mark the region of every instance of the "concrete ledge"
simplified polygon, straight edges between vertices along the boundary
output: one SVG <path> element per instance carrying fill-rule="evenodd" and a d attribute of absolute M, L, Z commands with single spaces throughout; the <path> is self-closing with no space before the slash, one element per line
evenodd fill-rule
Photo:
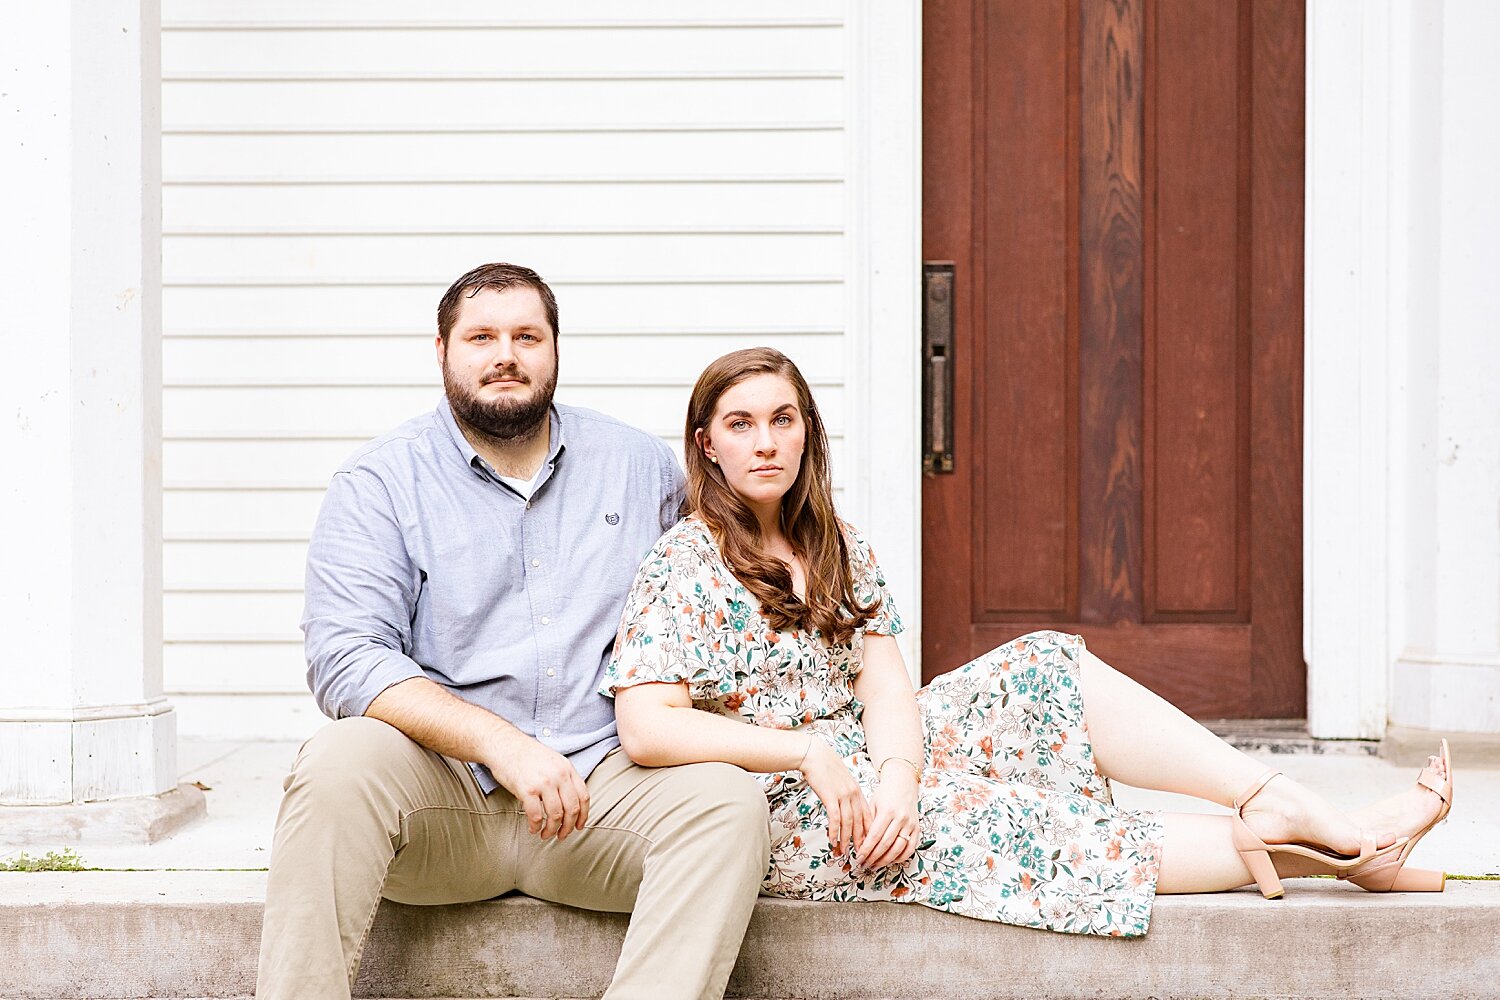
<path fill-rule="evenodd" d="M 151 844 L 167 837 L 207 814 L 203 791 L 191 784 L 180 784 L 175 788 L 160 795 L 71 804 L 31 806 L 0 806 L 0 842 L 20 845 L 32 843 L 96 845 L 131 844 Z"/>
<path fill-rule="evenodd" d="M 1329 880 L 1301 880 L 1282 901 L 1268 902 L 1251 892 L 1160 899 L 1150 936 L 1132 941 L 1075 937 L 1009 927 L 893 904 L 814 904 L 761 899 L 730 986 L 729 996 L 764 998 L 968 998 L 1410 997 L 1479 998 L 1500 992 L 1500 882 L 1450 882 L 1446 893 L 1376 896 Z M 213 872 L 0 874 L 0 995 L 8 998 L 243 997 L 252 994 L 265 873 Z M 449 908 L 382 905 L 369 942 L 355 995 L 370 997 L 597 997 L 605 988 L 625 927 L 625 916 L 583 912 L 518 896 Z"/>

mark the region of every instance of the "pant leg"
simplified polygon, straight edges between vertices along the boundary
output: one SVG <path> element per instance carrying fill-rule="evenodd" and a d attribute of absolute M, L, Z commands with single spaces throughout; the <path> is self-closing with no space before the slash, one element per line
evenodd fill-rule
<path fill-rule="evenodd" d="M 740 768 L 716 762 L 665 768 L 639 768 L 617 749 L 589 777 L 590 815 L 587 829 L 560 843 L 523 835 L 518 862 L 519 888 L 530 895 L 583 908 L 634 912 L 606 1000 L 695 1000 L 722 997 L 769 860 L 769 829 L 765 793 L 757 781 Z"/>
<path fill-rule="evenodd" d="M 1109 786 L 1096 767 L 1085 724 L 1079 665 L 1085 646 L 1080 636 L 1052 631 L 1038 631 L 1019 637 L 934 680 L 917 694 L 924 726 L 928 765 L 940 770 L 955 770 L 1110 800 Z"/>
<path fill-rule="evenodd" d="M 256 994 L 262 1000 L 347 1000 L 364 941 L 382 894 L 399 901 L 418 903 L 461 902 L 489 898 L 514 888 L 512 860 L 522 818 L 509 794 L 484 797 L 464 765 L 423 748 L 386 723 L 366 718 L 346 718 L 327 726 L 304 745 L 287 780 L 272 847 Z"/>

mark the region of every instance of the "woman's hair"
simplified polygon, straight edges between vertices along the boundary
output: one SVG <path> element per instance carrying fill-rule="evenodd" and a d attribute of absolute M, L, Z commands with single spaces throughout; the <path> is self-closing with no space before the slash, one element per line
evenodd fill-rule
<path fill-rule="evenodd" d="M 687 495 L 683 513 L 696 514 L 711 530 L 731 571 L 757 599 L 770 625 L 777 630 L 818 628 L 829 643 L 847 643 L 881 605 L 878 597 L 868 606 L 858 604 L 854 594 L 847 540 L 834 510 L 826 429 L 806 381 L 791 359 L 771 348 L 752 348 L 730 353 L 711 363 L 700 376 L 692 392 L 686 420 L 684 449 L 687 477 Z M 700 430 L 711 439 L 713 416 L 720 397 L 733 386 L 764 373 L 783 377 L 793 388 L 807 432 L 798 476 L 781 501 L 782 528 L 795 553 L 803 559 L 806 572 L 806 598 L 796 597 L 789 567 L 763 550 L 759 521 L 751 509 L 726 481 L 719 466 L 708 461 L 695 435 Z"/>

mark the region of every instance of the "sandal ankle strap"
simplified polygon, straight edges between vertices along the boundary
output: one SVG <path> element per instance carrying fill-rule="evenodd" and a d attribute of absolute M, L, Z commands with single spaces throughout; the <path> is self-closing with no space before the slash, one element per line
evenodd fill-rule
<path fill-rule="evenodd" d="M 1284 772 L 1274 769 L 1268 769 L 1244 792 L 1233 800 L 1233 807 L 1238 814 L 1264 787 L 1270 781 Z"/>

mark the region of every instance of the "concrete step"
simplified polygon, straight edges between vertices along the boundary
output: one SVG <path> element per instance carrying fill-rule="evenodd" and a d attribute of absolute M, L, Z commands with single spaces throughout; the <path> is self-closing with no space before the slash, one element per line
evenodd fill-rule
<path fill-rule="evenodd" d="M 1159 898 L 1151 934 L 1140 940 L 1086 938 L 1021 929 L 895 904 L 818 904 L 761 899 L 728 990 L 733 997 L 868 1000 L 875 998 L 1095 998 L 1302 997 L 1475 998 L 1500 996 L 1500 882 L 1450 881 L 1446 893 L 1376 896 L 1330 880 L 1299 880 L 1281 901 L 1265 901 L 1253 892 Z M 226 998 L 252 995 L 265 879 L 264 872 L 141 872 L 0 873 L 0 998 Z M 368 944 L 356 995 L 387 998 L 599 996 L 607 984 L 625 927 L 625 916 L 584 912 L 518 896 L 447 908 L 382 905 Z"/>

